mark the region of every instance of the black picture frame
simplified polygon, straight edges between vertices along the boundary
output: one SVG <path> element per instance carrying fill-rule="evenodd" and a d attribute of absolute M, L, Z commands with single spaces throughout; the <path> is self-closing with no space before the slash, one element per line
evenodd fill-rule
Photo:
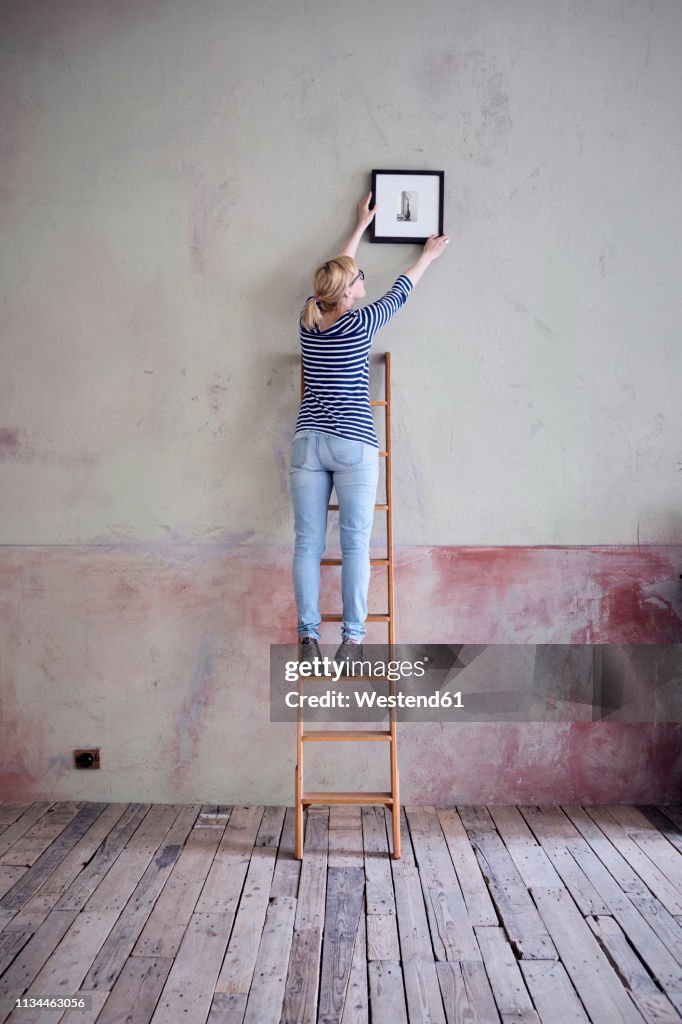
<path fill-rule="evenodd" d="M 372 208 L 376 205 L 379 209 L 371 225 L 370 241 L 375 243 L 422 244 L 433 234 L 443 235 L 444 195 L 444 171 L 426 170 L 392 170 L 372 169 L 371 174 Z"/>

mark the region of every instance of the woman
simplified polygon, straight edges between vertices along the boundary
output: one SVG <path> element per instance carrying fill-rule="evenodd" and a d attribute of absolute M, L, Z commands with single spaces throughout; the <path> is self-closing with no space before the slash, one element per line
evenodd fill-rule
<path fill-rule="evenodd" d="M 333 485 L 338 499 L 342 565 L 343 639 L 334 659 L 362 658 L 361 642 L 364 636 L 370 571 L 369 550 L 379 470 L 378 444 L 369 401 L 369 354 L 374 334 L 397 312 L 431 263 L 440 256 L 449 240 L 446 235 L 429 237 L 418 260 L 398 278 L 390 290 L 380 300 L 354 311 L 355 302 L 365 296 L 364 273 L 356 264 L 355 256 L 360 239 L 377 211 L 370 208 L 371 192 L 358 203 L 358 223 L 342 254 L 320 265 L 314 275 L 314 295 L 306 301 L 299 323 L 305 387 L 292 445 L 290 477 L 296 536 L 293 566 L 293 577 L 298 613 L 298 633 L 302 647 L 302 660 L 310 662 L 319 657 L 319 611 L 320 561 L 326 545 L 327 508 Z"/>

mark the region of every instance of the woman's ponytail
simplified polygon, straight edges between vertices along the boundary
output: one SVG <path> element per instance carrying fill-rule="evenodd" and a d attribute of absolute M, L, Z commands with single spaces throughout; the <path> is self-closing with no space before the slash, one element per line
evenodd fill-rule
<path fill-rule="evenodd" d="M 319 327 L 322 317 L 322 310 L 319 305 L 318 301 L 315 297 L 311 297 L 306 303 L 301 314 L 301 322 L 307 331 L 311 331 Z"/>
<path fill-rule="evenodd" d="M 304 328 L 310 331 L 319 327 L 323 313 L 333 310 L 339 303 L 348 285 L 358 273 L 358 267 L 354 259 L 345 255 L 340 255 L 329 260 L 316 269 L 313 282 L 315 295 L 308 299 L 301 314 L 301 322 Z"/>

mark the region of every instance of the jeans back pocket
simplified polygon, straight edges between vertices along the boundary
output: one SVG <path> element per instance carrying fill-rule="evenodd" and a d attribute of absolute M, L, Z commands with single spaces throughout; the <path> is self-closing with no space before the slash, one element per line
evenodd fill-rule
<path fill-rule="evenodd" d="M 291 452 L 291 469 L 311 468 L 311 461 L 315 455 L 316 449 L 316 437 L 309 435 L 305 435 L 294 438 L 292 443 Z"/>
<path fill-rule="evenodd" d="M 363 442 L 348 439 L 330 435 L 327 435 L 326 440 L 332 460 L 345 467 L 352 467 L 360 465 L 363 460 L 364 450 L 364 446 Z"/>

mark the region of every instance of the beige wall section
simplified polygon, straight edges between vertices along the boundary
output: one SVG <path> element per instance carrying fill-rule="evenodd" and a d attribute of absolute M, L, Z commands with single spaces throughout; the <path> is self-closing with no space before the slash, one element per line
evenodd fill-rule
<path fill-rule="evenodd" d="M 293 727 L 268 722 L 268 644 L 295 636 L 287 459 L 298 399 L 297 317 L 316 262 L 341 248 L 373 167 L 445 170 L 446 227 L 453 241 L 377 344 L 393 353 L 398 636 L 404 642 L 679 642 L 682 458 L 680 313 L 682 4 L 647 0 L 421 0 L 309 0 L 4 0 L 0 38 L 0 213 L 3 238 L 0 273 L 0 798 L 281 802 L 292 799 Z M 666 801 L 680 778 L 680 725 L 581 721 L 401 727 L 402 797 L 410 802 Z M 378 297 L 415 255 L 413 247 L 364 244 L 360 251 L 370 297 Z M 371 786 L 369 757 L 338 743 L 316 777 L 321 788 Z M 102 746 L 101 771 L 75 772 L 72 749 Z M 622 545 L 582 552 L 562 545 Z"/>
<path fill-rule="evenodd" d="M 297 403 L 296 320 L 315 262 L 341 246 L 372 167 L 437 168 L 446 172 L 446 226 L 453 243 L 378 343 L 394 352 L 396 540 L 408 544 L 577 544 L 681 541 L 682 499 L 679 311 L 682 127 L 680 118 L 682 6 L 675 2 L 546 3 L 475 0 L 268 2 L 13 2 L 3 5 L 2 352 L 0 359 L 1 542 L 27 544 L 193 541 L 290 543 L 292 527 L 284 466 Z M 415 250 L 362 244 L 370 298 L 388 286 Z"/>

